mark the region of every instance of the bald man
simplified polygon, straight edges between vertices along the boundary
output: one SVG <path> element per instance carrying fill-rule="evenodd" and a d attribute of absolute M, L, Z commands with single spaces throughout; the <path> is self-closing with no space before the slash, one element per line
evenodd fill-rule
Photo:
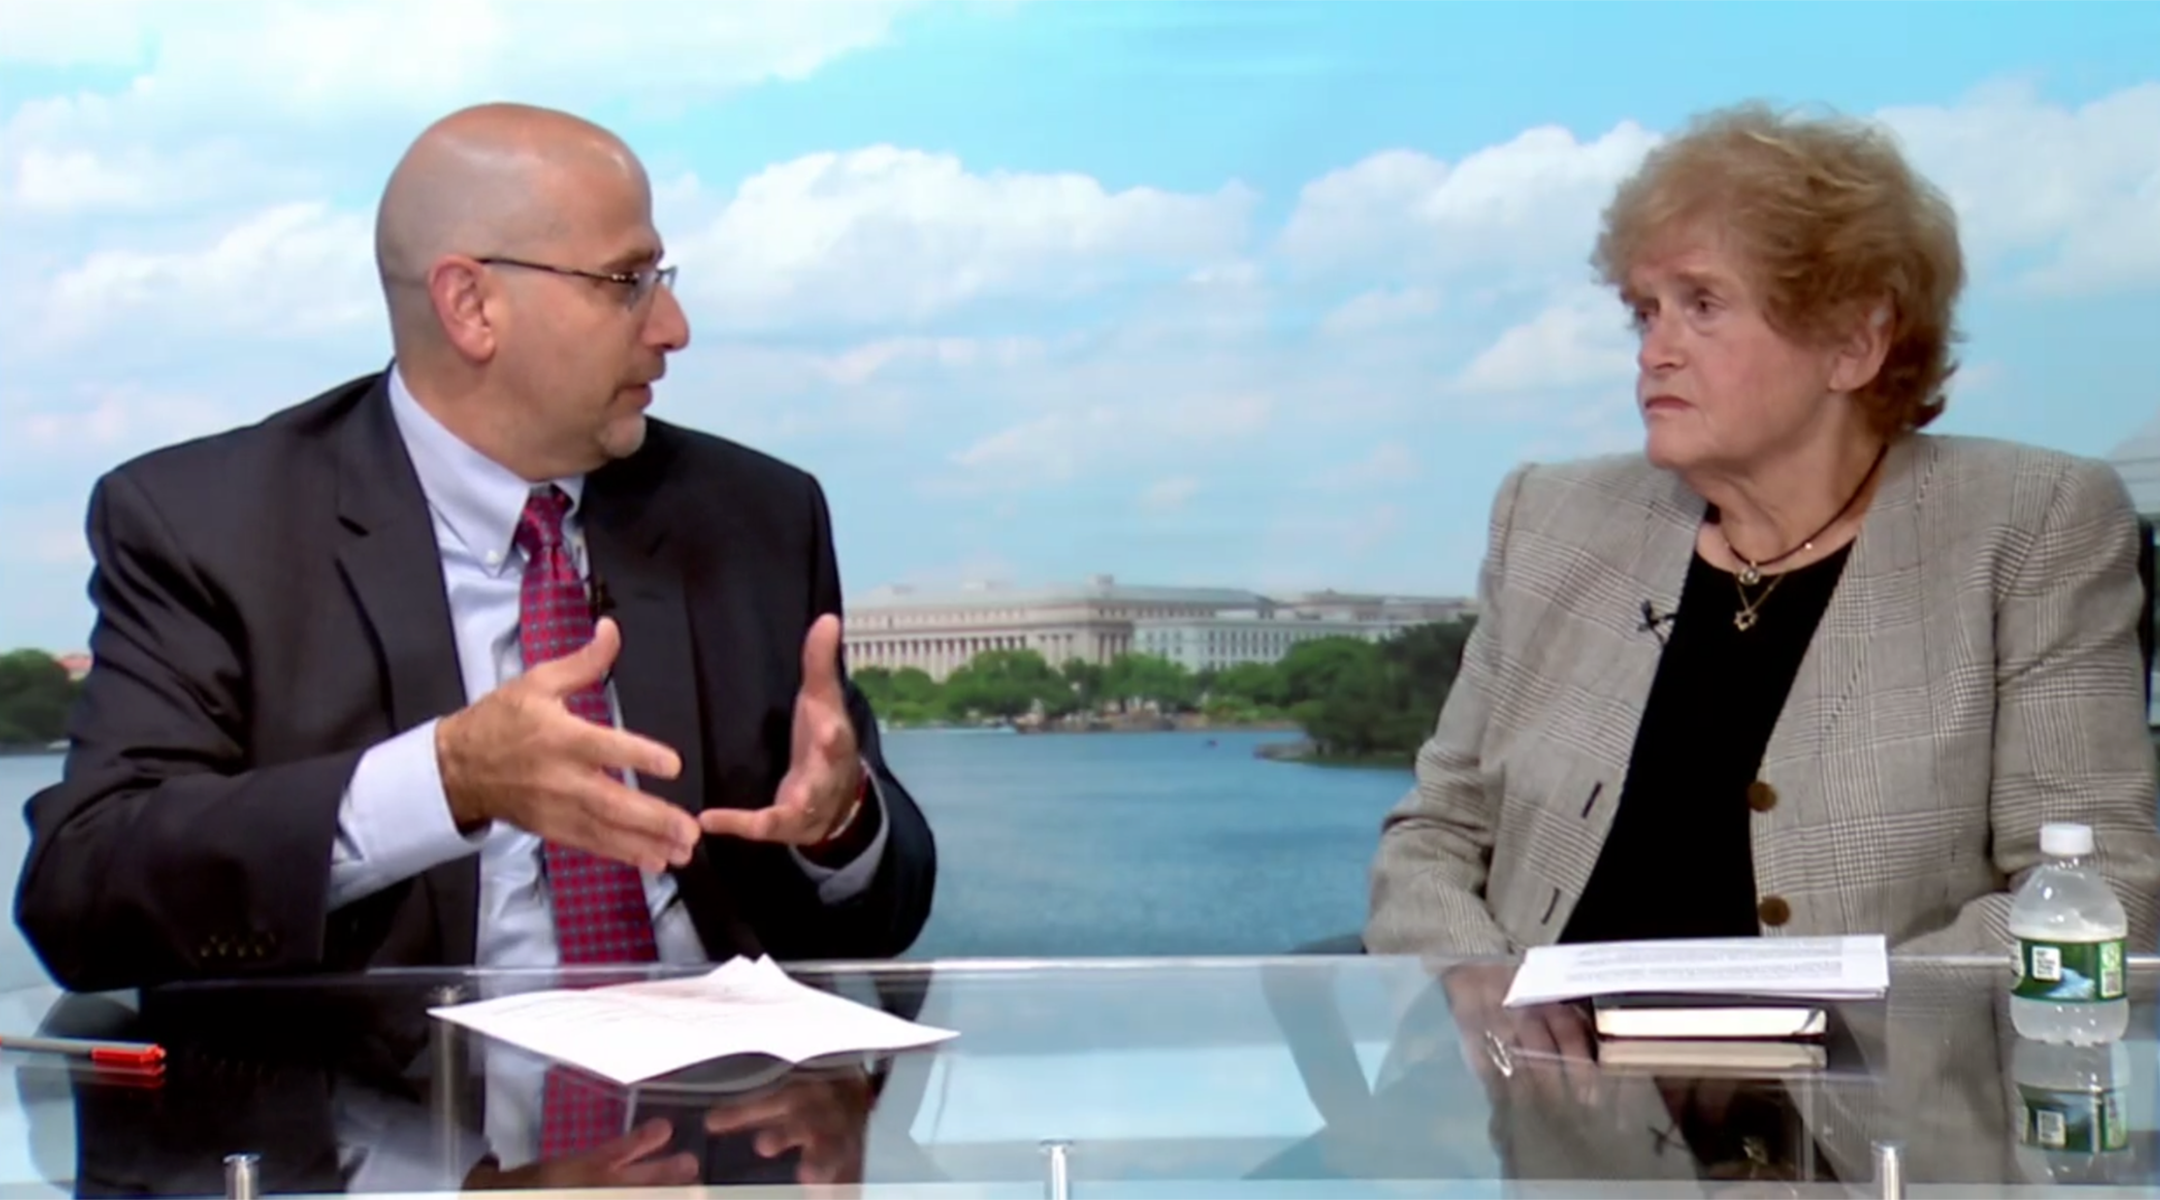
<path fill-rule="evenodd" d="M 614 135 L 550 110 L 496 104 L 456 113 L 426 130 L 395 168 L 380 203 L 376 246 L 395 354 L 392 364 L 251 426 L 146 455 L 100 479 L 88 507 L 97 627 L 63 780 L 27 803 L 32 840 L 17 896 L 17 920 L 56 981 L 72 989 L 128 988 L 178 980 L 419 965 L 495 966 L 896 956 L 913 943 L 929 913 L 935 845 L 920 811 L 882 759 L 873 714 L 839 661 L 841 593 L 826 501 L 812 476 L 747 448 L 647 417 L 668 358 L 690 340 L 638 160 Z"/>

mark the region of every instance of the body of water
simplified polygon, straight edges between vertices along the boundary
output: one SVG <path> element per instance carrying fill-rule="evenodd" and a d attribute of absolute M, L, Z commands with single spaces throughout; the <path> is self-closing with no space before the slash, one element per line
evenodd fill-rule
<path fill-rule="evenodd" d="M 928 815 L 940 844 L 940 878 L 931 921 L 909 957 L 956 957 L 1271 954 L 1362 926 L 1367 874 L 1383 813 L 1411 786 L 1409 770 L 1323 767 L 1258 759 L 1254 749 L 1295 734 L 1235 732 L 1042 735 L 904 730 L 886 735 L 887 757 Z M 58 756 L 0 757 L 0 880 L 11 912 L 0 938 L 0 989 L 42 982 L 45 976 L 12 924 L 12 895 L 28 841 L 21 801 L 59 777 Z"/>

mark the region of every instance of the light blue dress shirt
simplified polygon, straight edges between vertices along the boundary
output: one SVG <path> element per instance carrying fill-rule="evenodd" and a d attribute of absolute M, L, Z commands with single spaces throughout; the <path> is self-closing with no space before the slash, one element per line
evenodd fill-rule
<path fill-rule="evenodd" d="M 452 821 L 434 749 L 434 721 L 378 744 L 363 755 L 342 801 L 330 872 L 329 903 L 333 911 L 404 879 L 467 854 L 480 854 L 476 962 L 483 968 L 554 967 L 560 960 L 539 837 L 501 821 L 468 836 Z M 513 539 L 532 485 L 463 442 L 420 406 L 393 365 L 388 386 L 393 414 L 427 500 L 440 553 L 461 676 L 469 703 L 519 675 L 523 668 L 518 637 L 519 595 L 525 558 Z M 668 872 L 646 873 L 646 890 L 661 961 L 683 963 L 710 961 Z M 889 823 L 881 821 L 875 840 L 853 862 L 835 871 L 791 851 L 828 905 L 843 902 L 867 888 L 884 853 Z M 564 534 L 581 575 L 587 570 L 579 511 L 583 478 L 554 480 L 573 501 Z M 625 724 L 618 697 L 609 688 L 617 725 Z M 873 774 L 869 804 L 884 804 Z"/>

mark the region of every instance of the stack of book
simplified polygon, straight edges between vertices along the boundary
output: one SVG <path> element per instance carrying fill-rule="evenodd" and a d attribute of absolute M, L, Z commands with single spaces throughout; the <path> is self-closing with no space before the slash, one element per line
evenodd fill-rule
<path fill-rule="evenodd" d="M 1718 1072 L 1774 1072 L 1820 1070 L 1829 1066 L 1828 1042 L 1833 1013 L 1829 1005 L 1773 996 L 1677 994 L 1622 994 L 1595 997 L 1592 1002 L 1600 1063 L 1611 1066 Z"/>
<path fill-rule="evenodd" d="M 1538 947 L 1526 954 L 1506 1001 L 1509 1007 L 1586 1000 L 1593 1012 L 1600 1063 L 1614 1067 L 1713 1073 L 1769 1073 L 1826 1070 L 1839 1035 L 1836 1002 L 1877 1000 L 1888 992 L 1887 952 L 1883 937 L 1687 940 Z"/>

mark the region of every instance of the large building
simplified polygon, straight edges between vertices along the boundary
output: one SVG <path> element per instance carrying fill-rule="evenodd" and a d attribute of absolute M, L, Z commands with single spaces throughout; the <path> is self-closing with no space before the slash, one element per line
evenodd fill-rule
<path fill-rule="evenodd" d="M 885 587 L 849 602 L 845 639 L 850 667 L 920 668 L 939 681 L 985 650 L 1033 649 L 1054 665 L 1074 659 L 1104 664 L 1124 653 L 1152 653 L 1197 671 L 1245 662 L 1275 662 L 1300 641 L 1329 636 L 1383 637 L 1409 625 L 1458 617 L 1470 611 L 1470 602 L 1458 598 L 1357 595 L 1330 591 L 1279 599 L 1240 589 L 1134 586 L 1102 574 L 1081 585 L 1026 588 L 981 583 L 949 591 L 925 592 L 906 587 Z"/>

